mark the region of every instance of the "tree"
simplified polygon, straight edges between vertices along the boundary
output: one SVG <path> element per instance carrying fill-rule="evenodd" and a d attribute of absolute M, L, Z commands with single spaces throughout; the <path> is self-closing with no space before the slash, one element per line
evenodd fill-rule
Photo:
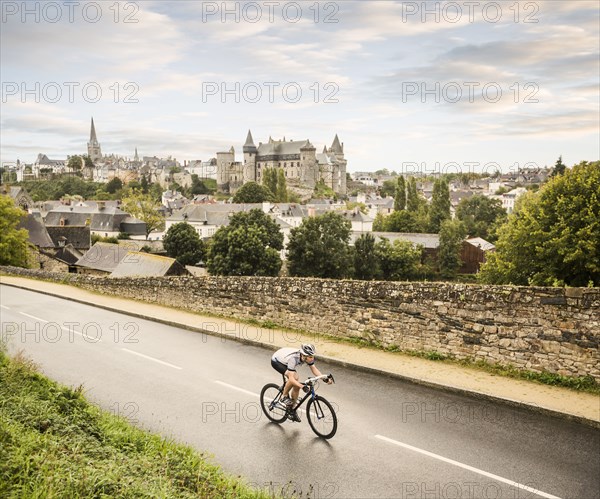
<path fill-rule="evenodd" d="M 409 177 L 407 188 L 406 208 L 408 212 L 417 213 L 424 202 L 425 203 L 424 199 L 419 198 L 417 191 L 416 185 L 416 181 L 414 177 Z"/>
<path fill-rule="evenodd" d="M 192 182 L 190 193 L 192 197 L 196 195 L 203 194 L 208 194 L 209 190 L 202 180 L 201 181 L 197 174 L 192 174 L 191 178 Z"/>
<path fill-rule="evenodd" d="M 146 175 L 143 175 L 142 174 L 140 183 L 142 191 L 144 194 L 148 194 L 150 185 L 148 179 Z M 192 175 L 192 179 L 193 181 L 193 177 Z"/>
<path fill-rule="evenodd" d="M 263 276 L 277 276 L 281 268 L 282 264 L 279 251 L 283 248 L 283 235 L 275 221 L 260 210 L 256 209 L 248 212 L 241 212 L 233 215 L 228 226 L 221 227 L 214 236 L 209 246 L 208 255 L 208 271 L 214 275 Z"/>
<path fill-rule="evenodd" d="M 563 164 L 562 160 L 562 156 L 561 154 L 556 162 L 553 170 L 551 176 L 553 177 L 557 176 L 562 175 L 564 174 L 566 169 L 566 165 Z"/>
<path fill-rule="evenodd" d="M 247 182 L 237 191 L 233 198 L 233 203 L 261 203 L 267 201 L 273 201 L 274 199 L 273 195 L 269 189 L 254 182 Z"/>
<path fill-rule="evenodd" d="M 457 220 L 444 220 L 441 225 L 439 237 L 438 262 L 441 276 L 448 279 L 454 278 L 458 272 L 463 263 L 461 259 L 461 253 L 463 242 L 466 236 L 466 229 L 464 224 Z"/>
<path fill-rule="evenodd" d="M 375 239 L 372 234 L 367 233 L 361 235 L 356 241 L 354 247 L 354 278 L 362 280 L 371 280 L 378 274 L 378 264 L 375 249 Z"/>
<path fill-rule="evenodd" d="M 186 222 L 182 222 L 173 225 L 168 229 L 163 239 L 163 244 L 168 256 L 175 259 L 183 265 L 195 265 L 205 258 L 205 246 L 194 227 Z"/>
<path fill-rule="evenodd" d="M 450 199 L 448 182 L 444 179 L 437 179 L 434 184 L 431 206 L 429 212 L 429 231 L 432 233 L 438 233 L 442 222 L 451 218 L 450 207 Z"/>
<path fill-rule="evenodd" d="M 404 210 L 391 212 L 391 214 L 384 219 L 384 232 L 422 232 L 422 226 L 420 225 L 416 214 Z"/>
<path fill-rule="evenodd" d="M 406 185 L 404 177 L 402 175 L 398 177 L 395 191 L 394 202 L 394 211 L 403 211 L 406 207 Z"/>
<path fill-rule="evenodd" d="M 348 277 L 351 273 L 351 257 L 348 243 L 351 230 L 351 223 L 342 216 L 333 212 L 328 212 L 322 215 L 305 219 L 299 227 L 292 229 L 288 246 L 288 267 L 290 275 L 304 277 L 339 278 Z"/>
<path fill-rule="evenodd" d="M 390 196 L 394 196 L 395 194 L 396 188 L 397 186 L 396 181 L 392 180 L 387 180 L 385 181 L 384 181 L 382 186 L 380 190 L 380 195 L 384 198 Z"/>
<path fill-rule="evenodd" d="M 17 229 L 22 218 L 26 216 L 26 212 L 15 205 L 13 199 L 5 195 L 0 195 L 0 265 L 8 265 L 20 267 L 28 267 L 28 231 L 25 229 Z"/>
<path fill-rule="evenodd" d="M 422 246 L 414 246 L 410 241 L 397 240 L 392 243 L 387 239 L 383 238 L 380 242 L 376 244 L 375 251 L 378 264 L 378 277 L 385 280 L 407 280 L 416 277 L 420 271 L 421 266 L 422 250 Z"/>
<path fill-rule="evenodd" d="M 600 162 L 583 162 L 553 178 L 536 193 L 527 193 L 519 199 L 514 213 L 508 217 L 508 222 L 500 228 L 495 253 L 489 254 L 480 271 L 480 278 L 483 282 L 499 284 L 534 285 L 552 286 L 557 285 L 577 286 L 600 285 L 600 197 Z"/>
<path fill-rule="evenodd" d="M 275 195 L 276 202 L 285 203 L 288 201 L 287 189 L 287 185 L 285 175 L 283 169 L 278 169 L 277 178 L 277 187 Z"/>
<path fill-rule="evenodd" d="M 471 237 L 480 237 L 494 243 L 497 238 L 496 231 L 506 220 L 507 216 L 506 212 L 502 206 L 501 201 L 477 194 L 469 198 L 462 199 L 457 207 L 456 214 L 456 218 L 465 224 L 467 234 Z"/>
<path fill-rule="evenodd" d="M 80 172 L 84 164 L 84 161 L 82 157 L 78 155 L 74 155 L 69 157 L 69 159 L 67 163 L 67 168 L 72 172 Z"/>
<path fill-rule="evenodd" d="M 380 212 L 378 212 L 375 217 L 373 224 L 373 231 L 376 232 L 385 232 L 386 230 L 386 217 Z"/>
<path fill-rule="evenodd" d="M 105 187 L 106 192 L 110 193 L 111 194 L 115 194 L 115 193 L 123 188 L 123 183 L 119 177 L 114 177 L 108 182 L 107 183 Z"/>
<path fill-rule="evenodd" d="M 278 182 L 277 171 L 275 168 L 265 168 L 263 171 L 263 175 L 262 184 L 272 195 L 272 199 L 275 200 L 277 195 Z"/>
<path fill-rule="evenodd" d="M 122 209 L 130 214 L 134 217 L 146 223 L 146 240 L 151 232 L 162 229 L 165 223 L 164 217 L 158 212 L 159 203 L 156 202 L 151 194 L 144 194 L 139 190 L 132 190 L 129 195 L 122 200 Z"/>

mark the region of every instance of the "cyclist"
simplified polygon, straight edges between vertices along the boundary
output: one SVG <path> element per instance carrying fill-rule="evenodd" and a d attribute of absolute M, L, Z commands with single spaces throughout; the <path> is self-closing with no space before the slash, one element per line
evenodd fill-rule
<path fill-rule="evenodd" d="M 280 349 L 274 353 L 271 359 L 271 364 L 274 369 L 286 377 L 287 381 L 284 388 L 281 402 L 286 405 L 291 421 L 300 422 L 301 420 L 296 411 L 290 411 L 297 401 L 300 389 L 306 389 L 305 385 L 299 381 L 297 368 L 305 363 L 309 366 L 314 376 L 320 376 L 322 375 L 318 368 L 314 365 L 314 359 L 316 352 L 314 344 L 302 344 L 300 349 L 286 347 Z M 330 379 L 326 383 L 331 384 Z"/>

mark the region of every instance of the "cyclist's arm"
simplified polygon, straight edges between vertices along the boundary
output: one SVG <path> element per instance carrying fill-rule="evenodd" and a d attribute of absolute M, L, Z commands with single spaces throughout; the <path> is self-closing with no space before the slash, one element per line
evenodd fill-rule
<path fill-rule="evenodd" d="M 317 367 L 313 364 L 314 365 L 310 365 L 309 367 L 311 370 L 314 376 L 321 376 L 322 374 Z"/>

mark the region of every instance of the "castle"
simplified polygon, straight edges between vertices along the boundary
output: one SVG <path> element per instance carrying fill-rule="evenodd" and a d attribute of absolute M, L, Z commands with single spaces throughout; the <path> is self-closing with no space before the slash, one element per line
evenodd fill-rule
<path fill-rule="evenodd" d="M 347 162 L 344 156 L 344 148 L 336 135 L 330 149 L 324 147 L 322 153 L 317 153 L 315 148 L 309 140 L 299 141 L 274 140 L 270 138 L 267 144 L 259 143 L 258 148 L 254 143 L 250 130 L 243 148 L 244 163 L 235 161 L 235 151 L 233 145 L 228 152 L 217 152 L 217 186 L 220 191 L 232 193 L 248 182 L 262 183 L 263 172 L 267 168 L 279 168 L 283 169 L 288 185 L 313 189 L 316 185 L 321 180 L 336 193 L 342 195 L 346 195 L 346 172 Z"/>

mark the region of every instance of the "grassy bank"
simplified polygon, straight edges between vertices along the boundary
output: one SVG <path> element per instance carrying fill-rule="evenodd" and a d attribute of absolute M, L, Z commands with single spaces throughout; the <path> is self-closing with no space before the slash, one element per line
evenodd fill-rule
<path fill-rule="evenodd" d="M 9 358 L 0 346 L 0 498 L 61 498 L 66 497 L 89 498 L 111 497 L 134 498 L 146 497 L 185 498 L 264 498 L 272 497 L 266 493 L 253 490 L 236 478 L 229 476 L 192 449 L 130 426 L 124 419 L 102 411 L 86 401 L 80 390 L 73 390 L 60 385 L 39 374 L 31 362 L 19 357 Z"/>

